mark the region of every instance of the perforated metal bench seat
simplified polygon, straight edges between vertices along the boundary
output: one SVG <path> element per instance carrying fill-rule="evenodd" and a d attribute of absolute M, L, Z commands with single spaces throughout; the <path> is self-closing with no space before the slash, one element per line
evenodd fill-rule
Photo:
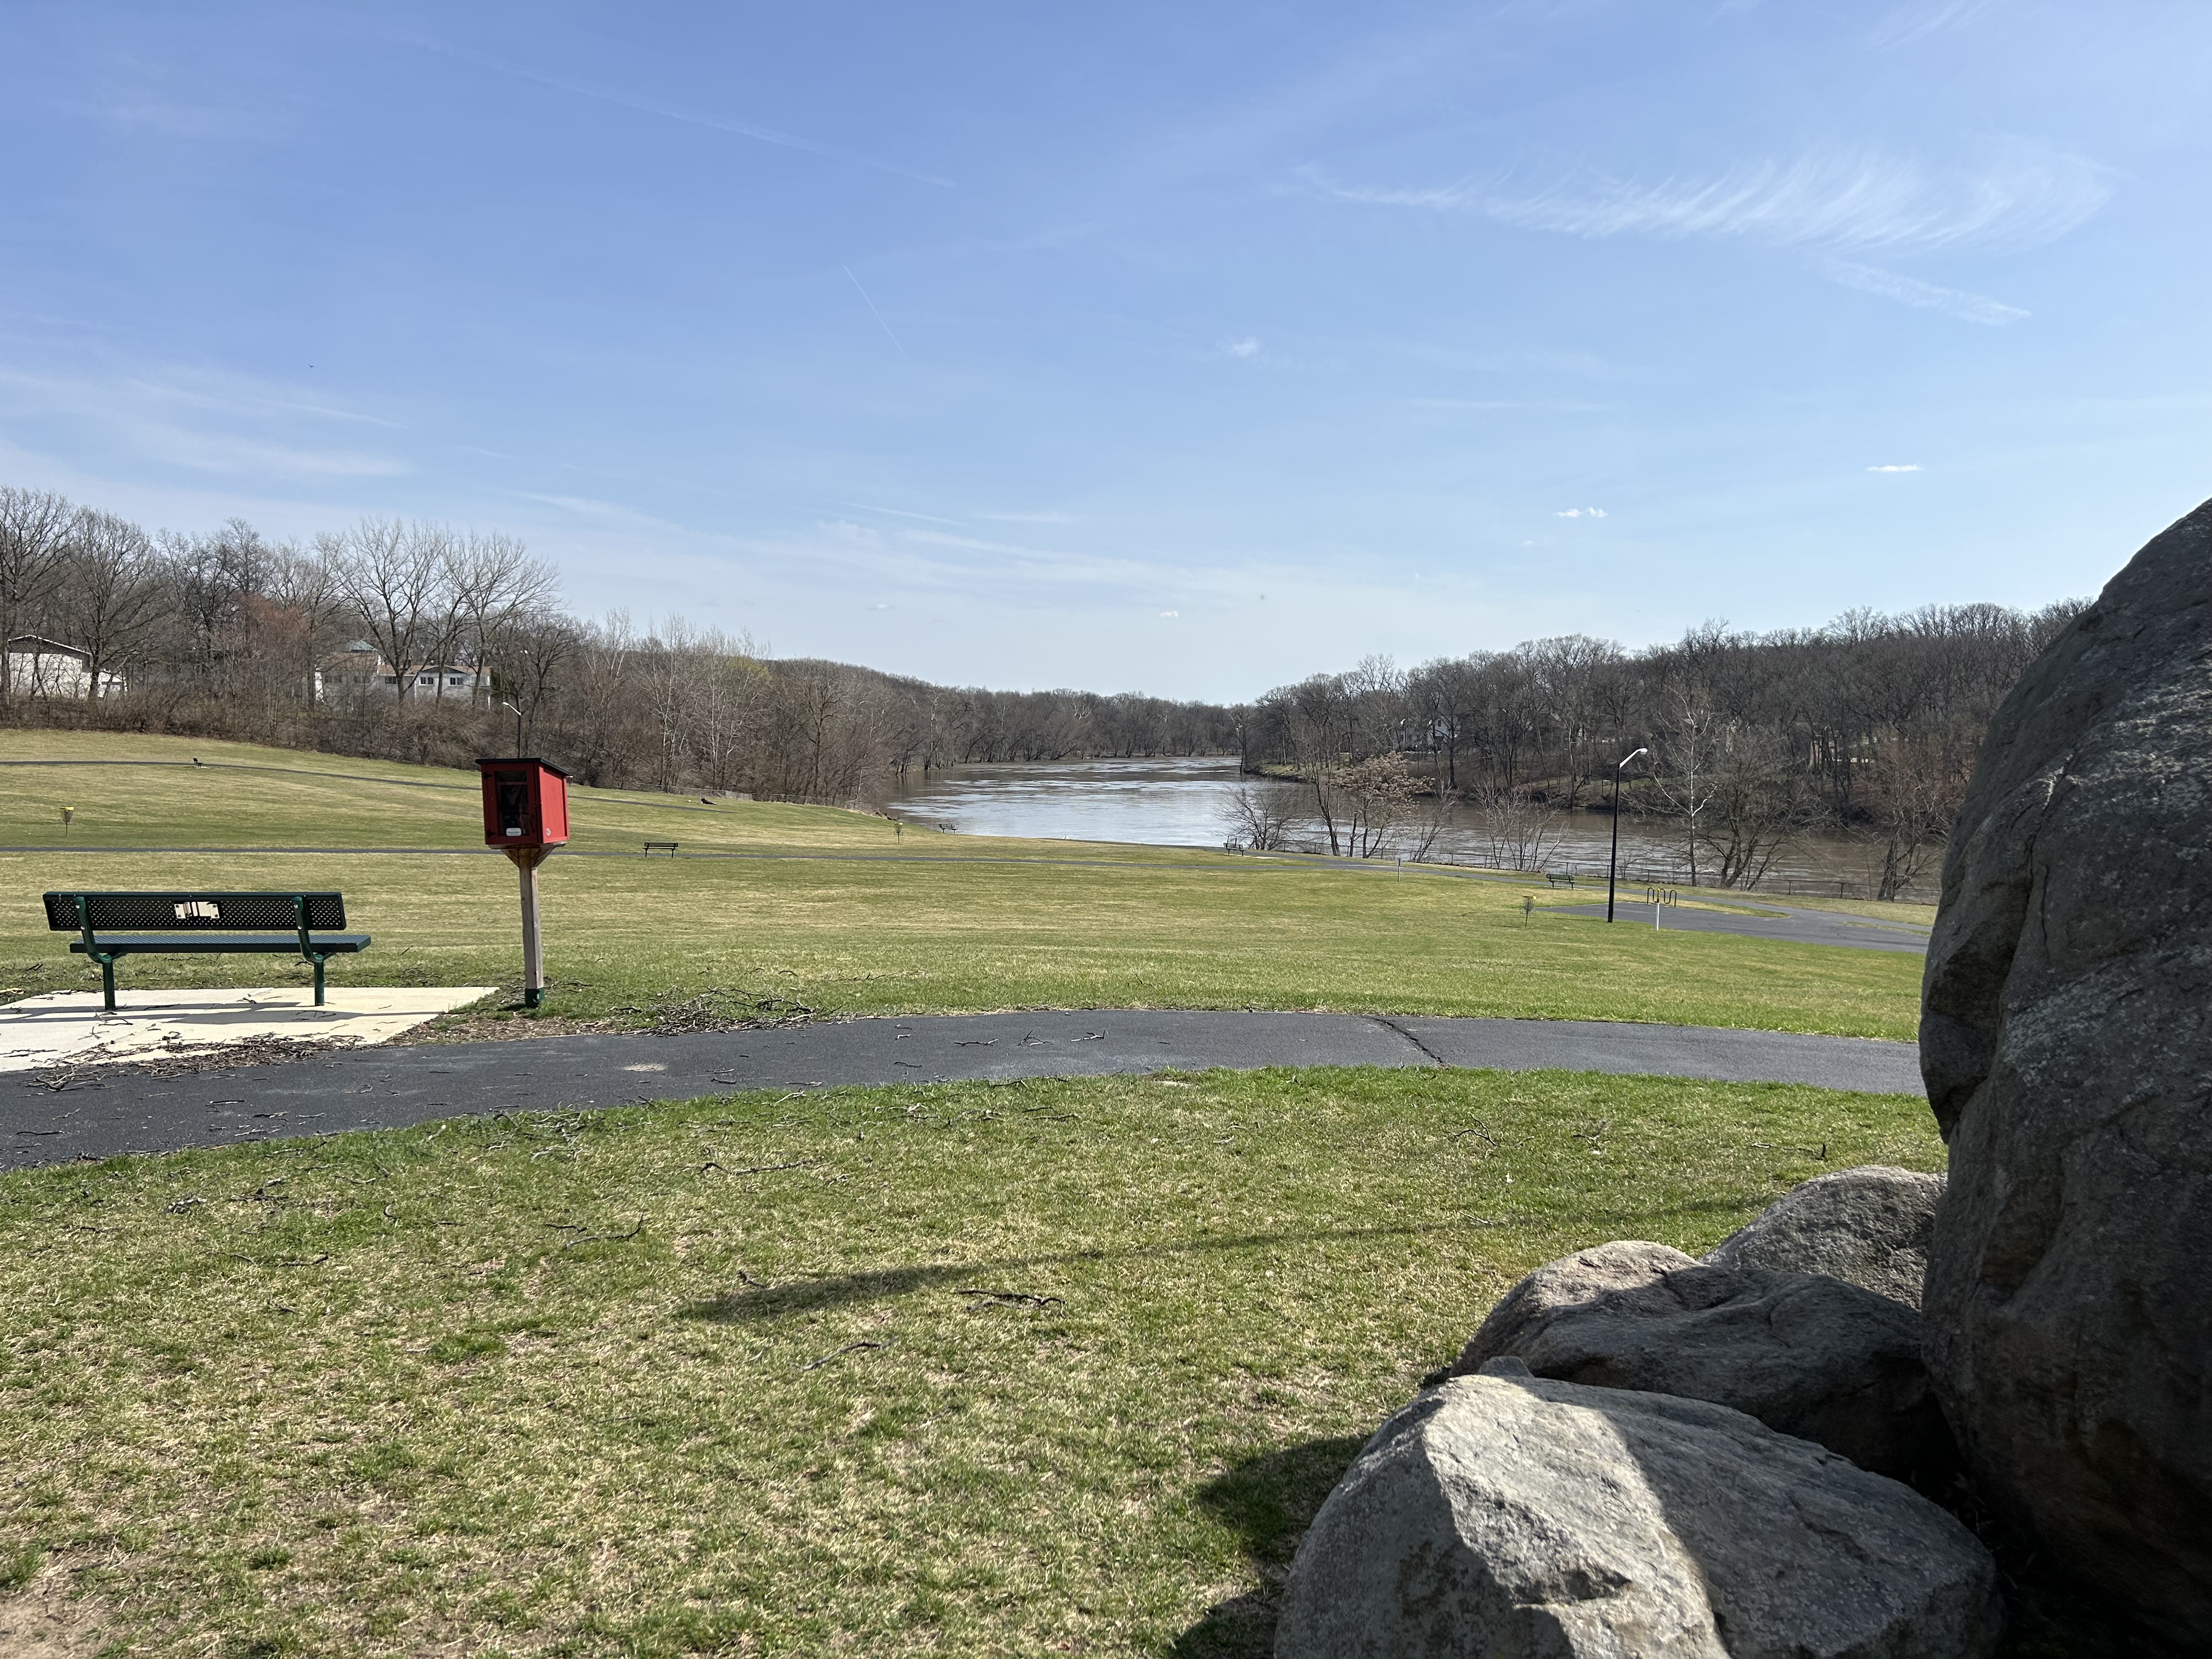
<path fill-rule="evenodd" d="M 365 951 L 372 942 L 370 934 L 335 932 L 346 925 L 343 899 L 339 893 L 49 892 L 43 896 L 50 929 L 79 933 L 70 949 L 101 964 L 106 1008 L 115 1008 L 114 962 L 125 955 L 155 953 L 295 953 L 314 968 L 314 1004 L 325 1002 L 325 965 L 329 957 Z"/>

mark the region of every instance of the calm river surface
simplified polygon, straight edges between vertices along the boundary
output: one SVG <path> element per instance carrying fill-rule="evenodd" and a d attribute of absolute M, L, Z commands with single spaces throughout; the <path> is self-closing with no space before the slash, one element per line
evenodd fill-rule
<path fill-rule="evenodd" d="M 1304 794 L 1297 787 L 1241 779 L 1233 757 L 1197 757 L 976 765 L 909 775 L 906 788 L 892 791 L 886 804 L 894 817 L 971 834 L 1218 848 L 1231 834 L 1224 810 L 1239 783 Z M 1869 848 L 1840 836 L 1805 836 L 1786 849 L 1761 891 L 1856 892 L 1868 882 Z M 1658 823 L 1623 816 L 1620 841 L 1624 878 L 1684 882 L 1686 865 L 1680 834 Z M 1608 853 L 1610 820 L 1604 813 L 1575 812 L 1559 815 L 1554 848 L 1540 860 L 1545 869 L 1602 874 Z M 1489 840 L 1468 808 L 1451 808 L 1430 856 L 1472 865 L 1491 862 Z M 1297 839 L 1309 842 L 1319 831 L 1310 824 Z"/>

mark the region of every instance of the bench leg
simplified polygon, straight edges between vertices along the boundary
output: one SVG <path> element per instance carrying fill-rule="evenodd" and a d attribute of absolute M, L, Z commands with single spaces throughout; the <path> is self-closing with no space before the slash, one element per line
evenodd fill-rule
<path fill-rule="evenodd" d="M 319 1007 L 325 1005 L 325 959 L 319 955 L 313 958 L 314 975 L 314 988 L 313 1005 Z"/>
<path fill-rule="evenodd" d="M 116 992 L 112 957 L 103 957 L 100 959 L 102 972 L 105 1008 L 107 1012 L 113 1012 L 116 1008 Z"/>

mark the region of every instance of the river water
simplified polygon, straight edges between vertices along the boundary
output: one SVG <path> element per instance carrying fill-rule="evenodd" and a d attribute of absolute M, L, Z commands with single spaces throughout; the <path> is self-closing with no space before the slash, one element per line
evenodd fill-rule
<path fill-rule="evenodd" d="M 887 797 L 887 809 L 896 817 L 970 834 L 1219 848 L 1232 833 L 1224 809 L 1239 784 L 1281 791 L 1285 799 L 1301 803 L 1310 797 L 1302 787 L 1242 779 L 1233 757 L 980 764 L 914 775 Z M 1806 833 L 1784 850 L 1759 891 L 1871 896 L 1869 863 L 1875 851 L 1845 837 Z M 1680 829 L 1661 821 L 1624 816 L 1620 828 L 1622 879 L 1687 884 L 1687 862 Z M 1581 811 L 1557 814 L 1534 867 L 1603 877 L 1608 855 L 1611 820 L 1606 813 Z M 1429 854 L 1433 860 L 1480 865 L 1498 862 L 1492 836 L 1476 810 L 1457 803 L 1449 808 Z M 1298 844 L 1326 851 L 1319 827 L 1307 814 L 1295 836 Z"/>

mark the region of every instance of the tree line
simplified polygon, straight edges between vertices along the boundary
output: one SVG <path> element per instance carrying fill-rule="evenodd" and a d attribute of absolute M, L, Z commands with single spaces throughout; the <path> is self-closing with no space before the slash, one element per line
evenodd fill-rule
<path fill-rule="evenodd" d="M 511 536 L 374 517 L 302 543 L 268 539 L 242 520 L 200 533 L 158 532 L 44 491 L 0 487 L 0 638 L 18 642 L 0 660 L 0 720 L 176 732 L 451 765 L 520 744 L 598 786 L 751 793 L 767 799 L 864 801 L 898 775 L 963 763 L 1234 752 L 1237 723 L 1226 708 L 1146 696 L 943 687 L 853 665 L 770 657 L 750 639 L 671 619 L 641 629 L 623 613 L 585 620 L 562 607 L 556 574 Z M 63 695 L 27 672 L 28 639 L 83 653 L 89 696 Z"/>
<path fill-rule="evenodd" d="M 1269 690 L 1246 713 L 1241 742 L 1246 768 L 1300 781 L 1334 852 L 1343 818 L 1348 851 L 1384 820 L 1404 823 L 1413 799 L 1457 798 L 1488 835 L 1498 861 L 1527 868 L 1540 863 L 1546 823 L 1561 811 L 1609 808 L 1618 774 L 1623 810 L 1674 820 L 1690 882 L 1755 887 L 1794 837 L 1819 828 L 1863 840 L 1878 897 L 1895 897 L 1929 869 L 1954 818 L 1989 720 L 2028 665 L 2087 603 L 2071 599 L 2031 611 L 1985 604 L 1930 605 L 1897 617 L 1854 610 L 1825 627 L 1752 633 L 1709 621 L 1675 642 L 1635 651 L 1577 634 L 1432 661 L 1404 672 L 1382 658 Z M 1237 818 L 1248 842 L 1280 831 L 1251 819 L 1267 803 L 1249 793 Z"/>

